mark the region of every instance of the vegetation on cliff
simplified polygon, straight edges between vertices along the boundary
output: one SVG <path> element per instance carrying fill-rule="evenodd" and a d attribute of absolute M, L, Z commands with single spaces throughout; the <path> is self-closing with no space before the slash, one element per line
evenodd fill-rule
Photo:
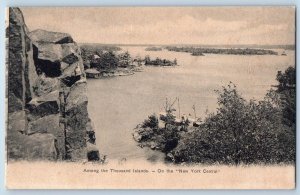
<path fill-rule="evenodd" d="M 164 122 L 165 125 L 159 125 L 161 121 L 154 115 L 151 116 L 135 129 L 134 138 L 143 146 L 147 146 L 165 152 L 167 158 L 175 163 L 234 164 L 256 164 L 263 163 L 267 164 L 282 163 L 295 163 L 296 130 L 295 83 L 295 68 L 290 67 L 284 72 L 278 72 L 277 77 L 278 85 L 274 86 L 274 89 L 270 89 L 263 100 L 258 101 L 253 99 L 249 101 L 245 100 L 240 94 L 236 86 L 232 83 L 218 91 L 218 107 L 216 113 L 210 113 L 199 126 L 189 126 L 185 132 L 182 128 L 183 123 L 177 124 L 171 109 L 168 114 L 169 116 Z"/>

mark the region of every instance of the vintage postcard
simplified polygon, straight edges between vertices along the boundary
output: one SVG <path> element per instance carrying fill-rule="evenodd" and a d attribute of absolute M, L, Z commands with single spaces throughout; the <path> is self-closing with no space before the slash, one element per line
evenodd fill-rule
<path fill-rule="evenodd" d="M 7 74 L 6 187 L 10 189 L 295 189 L 296 132 L 295 7 L 274 6 L 244 7 L 15 7 L 7 8 L 6 34 Z"/>

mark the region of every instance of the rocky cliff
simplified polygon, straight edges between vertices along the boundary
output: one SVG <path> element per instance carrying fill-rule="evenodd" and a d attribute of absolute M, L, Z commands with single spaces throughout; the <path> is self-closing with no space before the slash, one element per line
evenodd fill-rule
<path fill-rule="evenodd" d="M 88 102 L 87 95 L 87 86 L 80 49 L 69 34 L 65 33 L 51 32 L 43 30 L 37 30 L 29 32 L 25 24 L 22 12 L 17 8 L 9 8 L 9 26 L 7 30 L 8 40 L 8 61 L 7 68 L 8 74 L 7 78 L 8 116 L 7 141 L 7 150 L 8 160 L 18 159 L 33 160 L 78 160 L 82 159 L 99 160 L 99 153 L 95 146 L 95 135 L 92 123 L 88 115 L 87 106 Z"/>

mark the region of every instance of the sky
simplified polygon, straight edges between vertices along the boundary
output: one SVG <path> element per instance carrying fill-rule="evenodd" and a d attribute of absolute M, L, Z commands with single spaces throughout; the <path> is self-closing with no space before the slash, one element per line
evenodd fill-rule
<path fill-rule="evenodd" d="M 294 7 L 264 7 L 259 7 L 55 7 L 50 8 L 36 7 L 25 7 L 21 8 L 27 25 L 30 31 L 37 29 L 41 29 L 58 32 L 65 32 L 70 34 L 76 42 L 84 43 L 125 44 L 206 44 L 210 45 L 231 44 L 250 44 L 269 45 L 294 44 L 295 40 L 295 11 Z"/>

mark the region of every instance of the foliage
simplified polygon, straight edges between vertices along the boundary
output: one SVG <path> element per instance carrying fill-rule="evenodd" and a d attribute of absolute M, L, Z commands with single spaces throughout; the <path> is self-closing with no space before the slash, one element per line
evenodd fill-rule
<path fill-rule="evenodd" d="M 200 56 L 204 54 L 217 54 L 236 55 L 278 55 L 278 53 L 272 50 L 263 49 L 239 48 L 212 48 L 192 47 L 183 47 L 171 46 L 167 46 L 166 49 L 170 51 L 181 52 L 185 52 L 190 53 L 193 55 L 200 55 Z"/>
<path fill-rule="evenodd" d="M 137 62 L 138 66 L 141 66 L 143 61 L 139 55 L 137 56 L 133 59 L 133 62 Z"/>
<path fill-rule="evenodd" d="M 164 127 L 159 128 L 159 123 L 158 118 L 154 115 L 149 116 L 144 122 L 142 126 L 145 130 L 141 132 L 146 133 L 148 142 L 155 143 L 161 151 L 165 152 L 175 163 L 187 162 L 188 163 L 221 164 L 237 165 L 240 164 L 265 164 L 294 163 L 296 150 L 296 101 L 296 77 L 295 68 L 290 67 L 283 72 L 278 72 L 276 79 L 278 82 L 274 89 L 270 89 L 263 100 L 258 101 L 253 99 L 249 100 L 244 99 L 238 91 L 236 86 L 231 82 L 220 90 L 217 90 L 218 97 L 217 101 L 218 107 L 215 113 L 210 113 L 198 127 L 188 127 L 186 132 L 181 131 L 182 126 L 175 122 L 172 105 L 177 101 L 170 103 L 167 98 L 165 108 L 166 114 L 159 118 L 165 123 Z M 146 57 L 145 59 L 146 63 L 151 58 Z"/>
<path fill-rule="evenodd" d="M 110 52 L 106 52 L 101 55 L 99 59 L 98 57 L 97 63 L 95 65 L 98 70 L 108 69 L 110 69 L 108 70 L 117 68 L 119 61 L 119 59 L 113 51 L 108 51 Z"/>
<path fill-rule="evenodd" d="M 172 66 L 177 65 L 177 61 L 176 58 L 173 62 L 169 60 L 165 59 L 161 59 L 157 57 L 155 60 L 151 60 L 149 56 L 146 56 L 145 59 L 145 65 L 160 66 Z"/>
<path fill-rule="evenodd" d="M 144 142 L 155 142 L 157 146 L 159 146 L 160 150 L 166 153 L 167 153 L 172 150 L 177 146 L 179 139 L 178 127 L 170 123 L 173 123 L 175 119 L 174 116 L 169 115 L 168 119 L 165 122 L 165 128 L 159 128 L 159 124 L 157 116 L 155 114 L 151 114 L 142 124 L 142 129 L 139 129 L 139 133 L 142 138 L 143 143 Z"/>
<path fill-rule="evenodd" d="M 294 67 L 287 68 L 283 74 L 280 70 L 278 73 L 276 79 L 279 83 L 276 87 L 276 92 L 279 94 L 280 102 L 279 106 L 281 107 L 283 118 L 283 123 L 289 126 L 291 126 L 295 125 L 296 119 L 296 104 L 295 106 L 296 100 L 296 72 Z"/>
<path fill-rule="evenodd" d="M 295 162 L 295 135 L 293 134 L 294 128 L 282 123 L 282 108 L 275 105 L 279 104 L 273 101 L 277 99 L 273 92 L 268 94 L 264 100 L 258 102 L 254 100 L 246 101 L 238 92 L 235 85 L 231 83 L 226 87 L 223 87 L 221 91 L 216 91 L 219 95 L 218 100 L 219 107 L 216 112 L 209 115 L 201 126 L 196 131 L 189 133 L 181 138 L 180 143 L 172 152 L 175 158 L 175 162 L 190 162 L 211 163 L 234 164 L 270 163 L 291 162 Z"/>
<path fill-rule="evenodd" d="M 82 44 L 81 46 L 80 44 L 81 54 L 85 68 L 90 68 L 90 64 L 95 67 L 96 66 L 98 66 L 98 59 L 94 59 L 95 54 L 96 55 L 100 57 L 101 56 L 105 53 L 108 52 L 113 52 L 121 50 L 119 47 L 111 45 L 95 44 Z"/>
<path fill-rule="evenodd" d="M 167 153 L 174 149 L 177 145 L 179 140 L 179 135 L 177 126 L 169 124 L 161 131 L 162 136 L 162 140 L 160 144 L 161 145 L 163 146 L 162 149 L 163 152 Z"/>
<path fill-rule="evenodd" d="M 149 64 L 151 60 L 148 54 L 146 57 L 145 55 L 145 59 L 143 60 L 145 60 L 145 64 Z"/>
<path fill-rule="evenodd" d="M 149 116 L 148 119 L 145 120 L 142 125 L 143 128 L 149 127 L 153 129 L 158 129 L 158 119 L 156 115 L 154 114 L 153 114 Z"/>
<path fill-rule="evenodd" d="M 130 55 L 128 51 L 125 52 L 118 55 L 119 62 L 118 66 L 121 67 L 128 67 L 132 62 L 132 60 Z"/>

